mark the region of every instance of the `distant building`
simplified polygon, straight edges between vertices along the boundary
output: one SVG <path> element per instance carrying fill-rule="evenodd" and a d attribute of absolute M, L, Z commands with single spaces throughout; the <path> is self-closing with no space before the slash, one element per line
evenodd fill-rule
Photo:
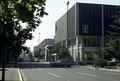
<path fill-rule="evenodd" d="M 52 60 L 52 56 L 54 43 L 54 39 L 46 39 L 42 41 L 38 46 L 34 47 L 34 51 L 39 50 L 41 51 L 39 51 L 42 57 L 43 60 L 44 58 L 44 61 L 51 61 Z"/>
<path fill-rule="evenodd" d="M 104 43 L 106 42 L 106 38 L 107 32 L 105 31 L 110 30 L 110 29 L 109 25 L 112 24 L 112 17 L 115 13 L 117 11 L 115 11 L 116 6 L 112 5 L 98 4 L 78 3 L 76 3 L 73 7 L 66 12 L 60 19 L 56 21 L 55 26 L 55 44 L 59 43 L 66 44 L 66 45 L 68 48 L 70 55 L 73 57 L 74 61 L 81 61 L 88 60 L 92 60 L 93 56 L 96 55 L 100 57 L 102 56 L 102 39 L 104 39 Z"/>

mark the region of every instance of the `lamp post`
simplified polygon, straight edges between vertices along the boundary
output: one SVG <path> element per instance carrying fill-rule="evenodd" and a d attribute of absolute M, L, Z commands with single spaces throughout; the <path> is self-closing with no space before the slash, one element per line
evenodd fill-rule
<path fill-rule="evenodd" d="M 68 10 L 69 6 L 69 2 L 68 0 L 66 6 L 67 4 L 67 35 L 66 42 L 67 54 L 68 56 Z"/>
<path fill-rule="evenodd" d="M 40 34 L 39 32 L 39 36 L 38 45 L 38 50 L 40 56 L 41 54 L 41 49 L 40 38 Z M 38 56 L 38 58 L 39 58 L 39 57 Z"/>
<path fill-rule="evenodd" d="M 40 32 L 39 35 L 39 42 L 38 42 L 40 45 Z"/>

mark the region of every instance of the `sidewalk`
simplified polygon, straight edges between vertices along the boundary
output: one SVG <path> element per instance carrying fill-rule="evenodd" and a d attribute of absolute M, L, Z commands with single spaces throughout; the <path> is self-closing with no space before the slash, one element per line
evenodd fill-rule
<path fill-rule="evenodd" d="M 5 81 L 20 81 L 19 72 L 18 73 L 18 68 L 6 68 L 5 75 Z M 2 78 L 1 79 L 2 76 L 2 68 L 0 68 L 0 81 Z"/>
<path fill-rule="evenodd" d="M 116 72 L 120 72 L 120 68 L 118 69 L 112 69 L 100 68 L 96 68 L 88 65 L 84 67 L 92 69 L 97 69 L 105 71 L 111 71 Z"/>

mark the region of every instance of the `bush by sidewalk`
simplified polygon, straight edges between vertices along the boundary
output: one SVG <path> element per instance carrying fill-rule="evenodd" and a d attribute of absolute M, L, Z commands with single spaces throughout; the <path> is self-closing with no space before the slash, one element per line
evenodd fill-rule
<path fill-rule="evenodd" d="M 93 63 L 94 67 L 103 67 L 107 66 L 107 61 L 104 59 L 98 58 L 93 60 L 95 61 Z"/>
<path fill-rule="evenodd" d="M 112 69 L 116 69 L 120 67 L 120 63 L 116 62 L 118 61 L 114 62 L 108 61 L 104 59 L 99 58 L 95 58 L 97 59 L 94 59 L 93 64 L 94 67 L 96 68 L 103 67 L 101 68 Z"/>
<path fill-rule="evenodd" d="M 117 66 L 120 67 L 120 63 L 118 63 Z"/>
<path fill-rule="evenodd" d="M 117 69 L 116 66 L 107 66 L 104 68 L 109 69 Z"/>

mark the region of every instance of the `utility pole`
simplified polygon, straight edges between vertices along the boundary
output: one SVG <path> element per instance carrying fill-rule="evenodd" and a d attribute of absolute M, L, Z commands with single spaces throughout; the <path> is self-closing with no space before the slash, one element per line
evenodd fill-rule
<path fill-rule="evenodd" d="M 3 34 L 3 46 L 2 50 L 3 48 L 2 52 L 3 50 L 2 55 L 2 59 L 3 57 L 2 62 L 2 81 L 5 81 L 5 70 L 6 56 L 6 27 L 7 23 L 7 19 L 6 17 L 4 21 Z M 6 15 L 7 11 L 7 5 L 8 7 L 7 2 L 7 0 L 5 0 L 3 1 L 4 5 L 5 13 L 4 15 Z"/>
<path fill-rule="evenodd" d="M 5 81 L 5 69 L 6 57 L 6 24 L 4 24 L 3 31 L 3 42 L 2 55 L 2 81 Z"/>

